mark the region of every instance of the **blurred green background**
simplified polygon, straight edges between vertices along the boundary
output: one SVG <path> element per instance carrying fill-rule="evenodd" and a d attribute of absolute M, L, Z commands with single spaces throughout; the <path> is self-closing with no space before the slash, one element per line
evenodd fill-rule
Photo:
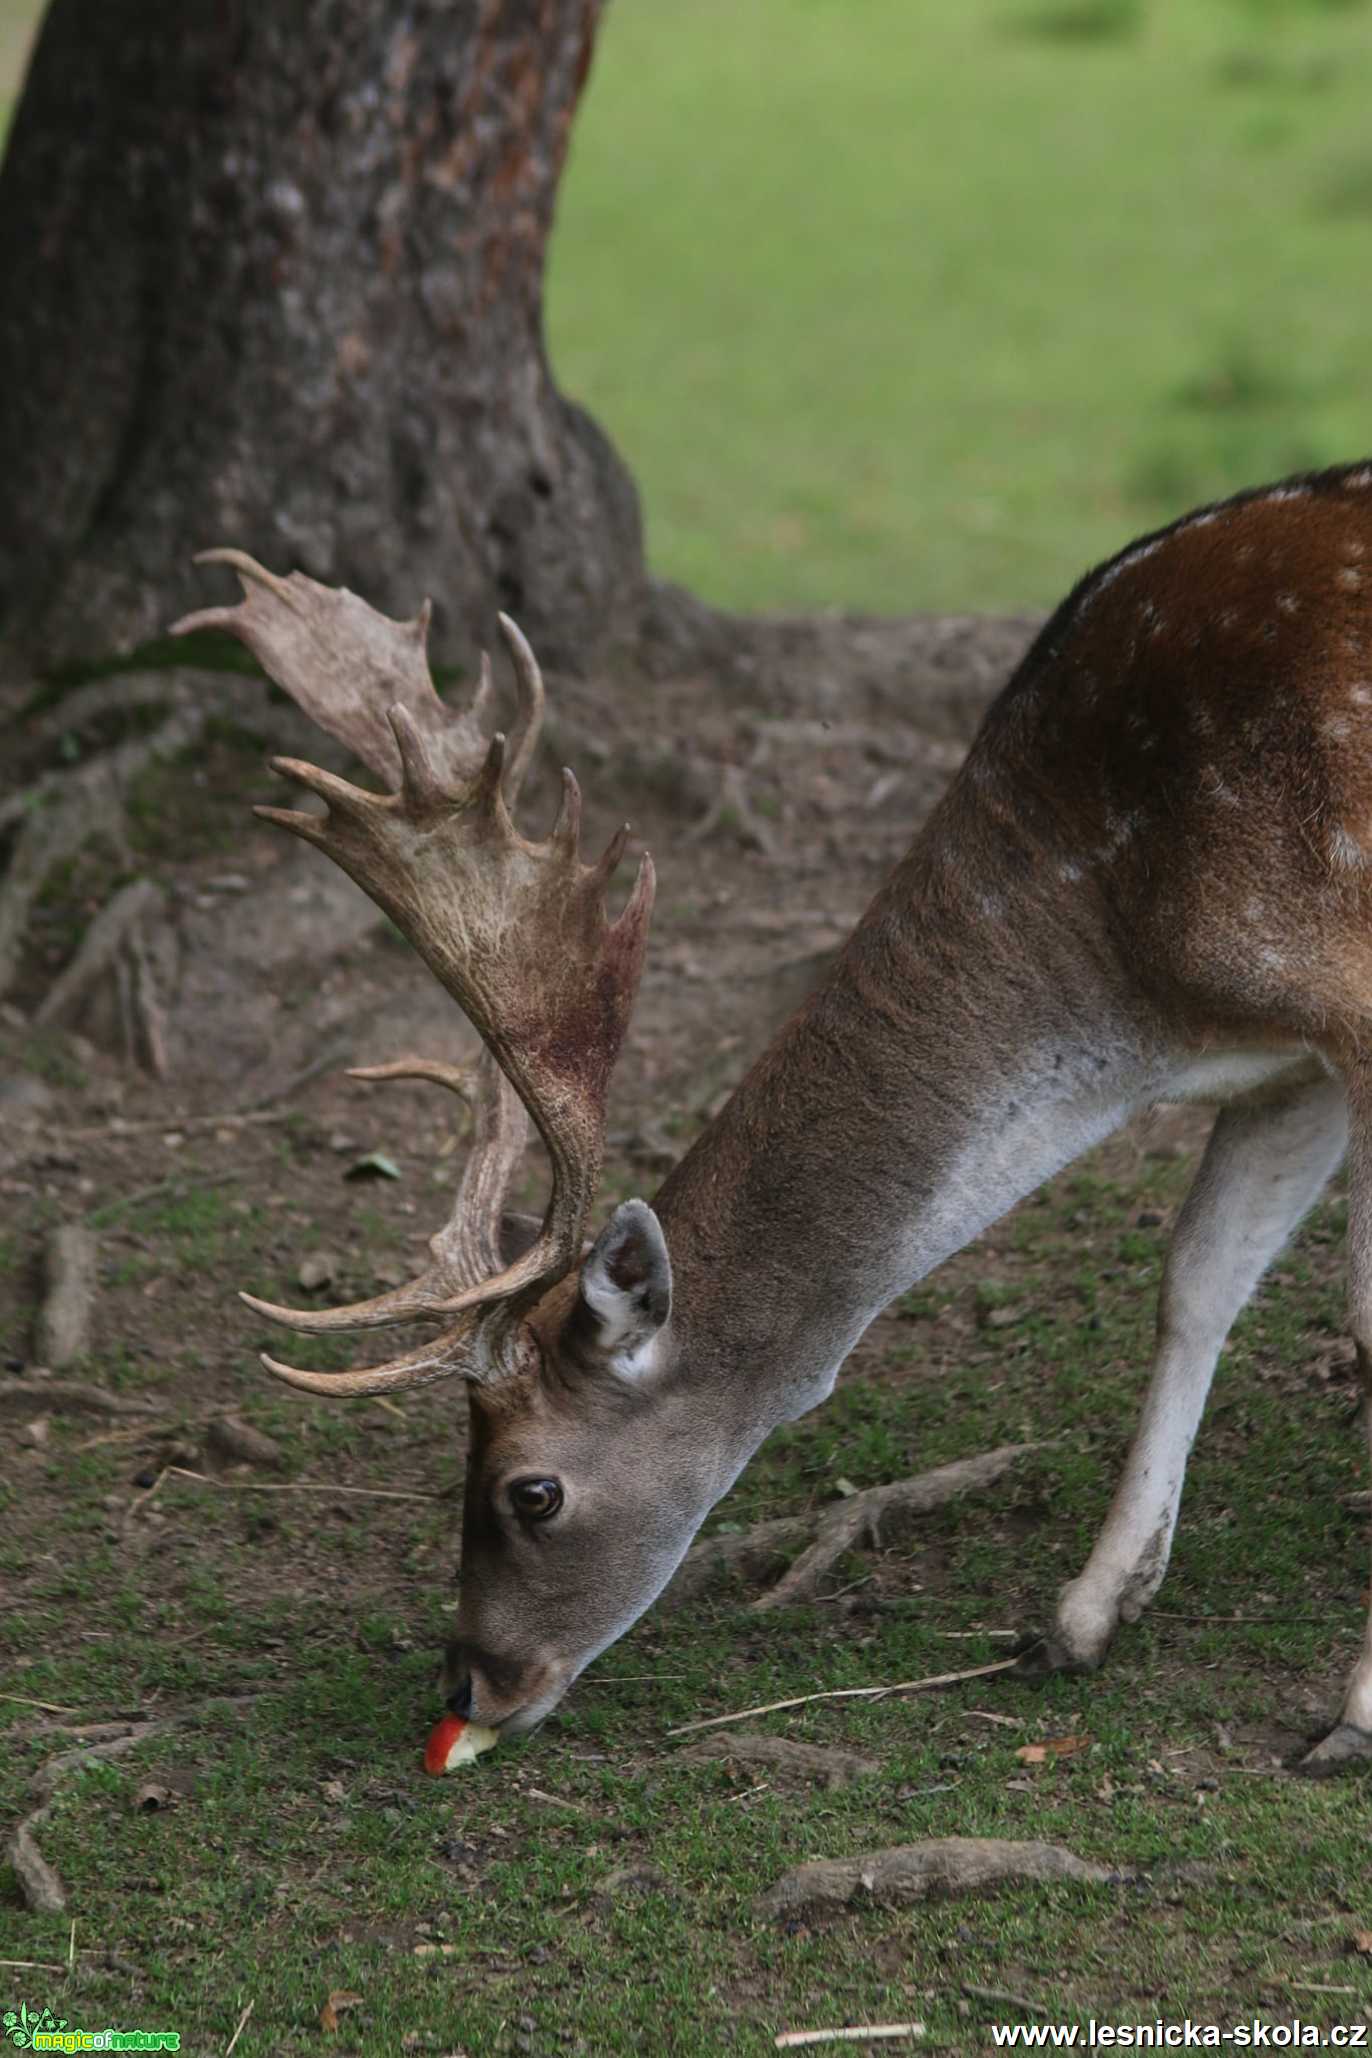
<path fill-rule="evenodd" d="M 1193 503 L 1295 468 L 1360 456 L 1372 449 L 1367 389 L 1372 322 L 1372 5 L 1356 0 L 619 0 L 609 8 L 567 175 L 547 294 L 551 350 L 563 386 L 598 414 L 638 473 L 655 566 L 713 600 L 746 608 L 994 609 L 1052 602 L 1086 565 Z M 31 0 L 0 0 L 0 101 L 14 92 Z"/>

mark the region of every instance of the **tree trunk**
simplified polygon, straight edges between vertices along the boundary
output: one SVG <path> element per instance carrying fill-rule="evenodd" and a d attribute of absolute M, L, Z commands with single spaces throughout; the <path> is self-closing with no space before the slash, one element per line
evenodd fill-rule
<path fill-rule="evenodd" d="M 390 614 L 409 615 L 432 594 L 435 655 L 463 663 L 489 636 L 495 608 L 514 612 L 551 665 L 582 670 L 637 622 L 645 583 L 634 485 L 598 428 L 553 386 L 542 341 L 541 277 L 559 175 L 603 0 L 181 0 L 54 0 L 34 57 L 0 182 L 0 634 L 27 663 L 49 667 L 130 648 L 216 593 L 209 574 L 189 571 L 192 550 L 230 541 L 274 567 L 352 586 Z"/>

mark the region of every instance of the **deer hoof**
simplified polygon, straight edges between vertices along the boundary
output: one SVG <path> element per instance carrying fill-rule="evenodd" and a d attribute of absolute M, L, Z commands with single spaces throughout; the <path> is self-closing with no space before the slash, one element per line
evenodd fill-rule
<path fill-rule="evenodd" d="M 1020 1637 L 1013 1654 L 1018 1660 L 1016 1676 L 1038 1683 L 1058 1673 L 1087 1674 L 1100 1668 L 1100 1655 L 1085 1657 L 1075 1654 L 1061 1637 L 1055 1634 L 1030 1631 Z"/>
<path fill-rule="evenodd" d="M 1372 1732 L 1341 1722 L 1319 1743 L 1294 1764 L 1291 1769 L 1300 1776 L 1313 1779 L 1336 1777 L 1372 1759 Z"/>

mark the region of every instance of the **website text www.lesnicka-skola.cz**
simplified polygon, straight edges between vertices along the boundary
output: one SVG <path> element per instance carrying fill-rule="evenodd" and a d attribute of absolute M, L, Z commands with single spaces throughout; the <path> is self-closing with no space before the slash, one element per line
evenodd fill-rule
<path fill-rule="evenodd" d="M 1112 2023 L 1090 2019 L 1084 2023 L 993 2024 L 989 2030 L 993 2048 L 1009 2049 L 1156 2050 L 1217 2049 L 1282 2051 L 1320 2049 L 1372 2050 L 1372 2025 L 1368 2021 L 1322 2025 L 1296 2018 L 1276 2022 L 1254 2018 L 1227 2026 L 1193 2021 Z"/>

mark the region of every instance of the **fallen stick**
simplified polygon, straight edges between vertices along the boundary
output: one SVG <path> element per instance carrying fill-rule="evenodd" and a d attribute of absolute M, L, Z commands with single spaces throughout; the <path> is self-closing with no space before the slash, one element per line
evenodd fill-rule
<path fill-rule="evenodd" d="M 152 1488 L 147 1489 L 144 1498 L 150 1497 L 164 1478 L 175 1477 L 184 1478 L 220 1491 L 252 1491 L 274 1493 L 302 1492 L 400 1500 L 442 1500 L 450 1497 L 447 1491 L 364 1489 L 346 1485 L 304 1481 L 278 1482 L 234 1481 L 217 1479 L 180 1466 L 167 1466 L 159 1473 L 158 1480 Z"/>
<path fill-rule="evenodd" d="M 1020 1660 L 1018 1655 L 977 1668 L 882 1686 L 831 1690 L 796 1697 L 678 1726 L 666 1732 L 669 1738 L 733 1723 L 822 1701 L 883 1698 L 888 1696 L 936 1690 L 952 1685 L 1009 1671 L 1019 1666 Z"/>
<path fill-rule="evenodd" d="M 0 1377 L 0 1410 L 7 1405 L 35 1406 L 47 1413 L 87 1412 L 126 1417 L 130 1416 L 155 1417 L 159 1411 L 151 1402 L 123 1397 L 87 1383 L 29 1377 Z"/>
<path fill-rule="evenodd" d="M 1149 1614 L 1152 1619 L 1170 1621 L 1192 1625 L 1268 1625 L 1277 1626 L 1300 1625 L 1326 1625 L 1338 1619 L 1332 1615 L 1314 1615 L 1188 1614 L 1150 1608 Z"/>
<path fill-rule="evenodd" d="M 1017 1639 L 1022 1637 L 1023 1631 L 1008 1629 L 979 1629 L 959 1631 L 939 1628 L 930 1624 L 921 1624 L 926 1633 L 943 1637 L 950 1640 Z"/>
<path fill-rule="evenodd" d="M 207 1178 L 184 1170 L 94 1208 L 85 1219 L 91 1228 L 104 1227 L 121 1215 L 165 1194 L 191 1189 L 197 1194 L 238 1181 L 244 1175 L 238 1170 L 229 1170 Z"/>
<path fill-rule="evenodd" d="M 10 1692 L 0 1692 L 0 1701 L 16 1703 L 36 1708 L 46 1713 L 59 1714 L 71 1714 L 80 1712 L 75 1708 L 53 1704 Z"/>
<path fill-rule="evenodd" d="M 1046 2015 L 1050 2012 L 1046 2006 L 1027 1997 L 1005 1990 L 968 1983 L 964 1983 L 962 1990 L 965 1997 L 981 2000 L 996 2005 L 1007 2005 L 1026 2013 Z"/>
<path fill-rule="evenodd" d="M 901 2024 L 871 2025 L 809 2031 L 793 2031 L 781 2033 L 774 2037 L 774 2049 L 785 2049 L 848 2041 L 857 2042 L 880 2039 L 916 2039 L 925 2036 L 924 2023 L 912 2022 Z"/>
<path fill-rule="evenodd" d="M 106 1124 L 74 1128 L 55 1128 L 47 1132 L 47 1137 L 65 1142 L 112 1141 L 149 1134 L 186 1133 L 251 1125 L 271 1124 L 288 1121 L 299 1110 L 266 1108 L 199 1116 L 168 1116 L 155 1120 L 129 1120 L 119 1117 Z"/>
<path fill-rule="evenodd" d="M 248 2002 L 242 2012 L 232 2037 L 226 2048 L 225 2058 L 232 2058 L 232 2054 L 252 2013 L 255 2006 L 255 1999 Z"/>
<path fill-rule="evenodd" d="M 61 1972 L 68 1969 L 66 1966 L 48 1961 L 31 1961 L 0 1958 L 0 1969 L 29 1969 Z"/>

